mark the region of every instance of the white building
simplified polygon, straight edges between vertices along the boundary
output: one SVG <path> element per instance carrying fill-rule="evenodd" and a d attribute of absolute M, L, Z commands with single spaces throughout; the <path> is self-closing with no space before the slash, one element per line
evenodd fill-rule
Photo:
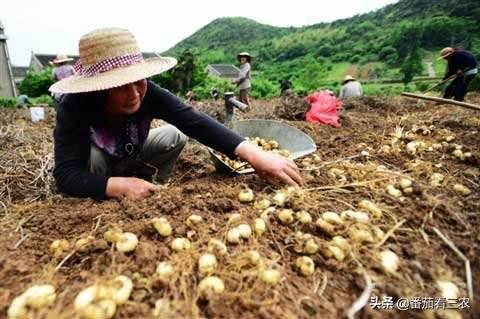
<path fill-rule="evenodd" d="M 0 20 L 0 97 L 7 97 L 11 98 L 16 96 L 16 92 L 14 78 L 10 61 L 7 44 L 7 37 L 5 34 L 3 25 Z"/>

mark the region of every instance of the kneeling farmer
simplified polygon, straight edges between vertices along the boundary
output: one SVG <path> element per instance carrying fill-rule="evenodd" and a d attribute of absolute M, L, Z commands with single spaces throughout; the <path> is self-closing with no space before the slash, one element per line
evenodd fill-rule
<path fill-rule="evenodd" d="M 152 195 L 158 187 L 148 181 L 155 170 L 160 180 L 166 181 L 187 140 L 185 134 L 231 157 L 237 156 L 250 163 L 257 172 L 268 179 L 275 179 L 293 185 L 302 183 L 298 168 L 291 160 L 264 151 L 246 142 L 242 137 L 211 118 L 187 105 L 168 91 L 145 79 L 175 66 L 177 60 L 167 57 L 144 59 L 133 35 L 125 29 L 109 28 L 96 30 L 83 36 L 79 43 L 80 58 L 76 68 L 76 75 L 55 83 L 50 89 L 54 93 L 64 94 L 59 102 L 54 136 L 55 142 L 55 162 L 54 175 L 59 191 L 78 197 L 139 199 Z M 150 123 L 155 118 L 162 119 L 171 124 L 150 130 Z"/>

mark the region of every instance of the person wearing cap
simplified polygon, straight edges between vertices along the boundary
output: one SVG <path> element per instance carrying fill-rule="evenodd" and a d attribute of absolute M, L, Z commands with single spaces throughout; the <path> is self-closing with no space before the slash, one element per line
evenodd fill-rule
<path fill-rule="evenodd" d="M 59 81 L 69 77 L 75 74 L 75 71 L 73 66 L 68 63 L 74 60 L 73 59 L 64 54 L 58 54 L 55 59 L 49 62 L 53 67 L 52 76 L 55 81 Z M 52 93 L 55 105 L 56 109 L 63 94 Z"/>
<path fill-rule="evenodd" d="M 468 51 L 461 49 L 456 49 L 449 47 L 441 49 L 438 60 L 445 59 L 447 62 L 447 69 L 443 79 L 445 80 L 454 77 L 453 81 L 446 87 L 443 97 L 448 99 L 453 98 L 458 101 L 463 101 L 465 97 L 469 83 L 478 74 L 477 63 L 474 55 Z"/>
<path fill-rule="evenodd" d="M 343 81 L 339 97 L 341 99 L 345 99 L 351 97 L 355 97 L 362 96 L 363 94 L 363 90 L 361 85 L 354 77 L 350 75 L 346 75 Z"/>
<path fill-rule="evenodd" d="M 293 185 L 302 184 L 302 179 L 296 165 L 291 160 L 262 150 L 246 142 L 244 138 L 206 115 L 185 104 L 181 99 L 145 78 L 167 71 L 174 67 L 177 61 L 169 57 L 158 57 L 144 59 L 134 37 L 128 30 L 116 28 L 103 28 L 91 32 L 81 37 L 79 44 L 80 59 L 76 65 L 76 74 L 52 85 L 49 91 L 65 94 L 59 104 L 54 134 L 55 162 L 53 174 L 59 191 L 76 197 L 141 199 L 151 195 L 158 189 L 151 181 L 153 172 L 160 181 L 167 181 L 176 160 L 187 141 L 187 135 L 232 158 L 238 157 L 250 163 L 257 172 L 266 178 L 284 182 Z M 149 130 L 153 118 L 161 119 L 171 124 Z"/>
<path fill-rule="evenodd" d="M 240 91 L 239 98 L 240 102 L 250 106 L 249 97 L 249 91 L 251 88 L 251 64 L 250 66 L 251 59 L 251 55 L 247 52 L 240 52 L 237 57 L 240 63 L 240 69 L 238 77 L 233 81 L 236 84 Z"/>

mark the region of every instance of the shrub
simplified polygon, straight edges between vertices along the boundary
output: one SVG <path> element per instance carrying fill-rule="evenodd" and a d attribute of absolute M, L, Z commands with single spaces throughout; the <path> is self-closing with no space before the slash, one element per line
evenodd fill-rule
<path fill-rule="evenodd" d="M 29 71 L 25 77 L 19 85 L 19 89 L 22 94 L 26 94 L 30 97 L 38 97 L 42 95 L 48 95 L 49 93 L 48 88 L 55 82 L 52 76 L 52 69 L 49 67 L 39 71 Z"/>
<path fill-rule="evenodd" d="M 16 99 L 14 98 L 10 98 L 0 97 L 0 107 L 13 108 L 16 106 Z"/>
<path fill-rule="evenodd" d="M 53 107 L 54 104 L 53 99 L 50 95 L 41 95 L 41 96 L 33 98 L 30 99 L 31 103 L 34 104 L 45 104 L 51 107 Z"/>

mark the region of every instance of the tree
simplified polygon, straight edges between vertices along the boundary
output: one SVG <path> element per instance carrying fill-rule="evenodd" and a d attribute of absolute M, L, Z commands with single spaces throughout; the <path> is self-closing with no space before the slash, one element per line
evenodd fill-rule
<path fill-rule="evenodd" d="M 423 70 L 422 57 L 420 50 L 420 42 L 417 40 L 413 46 L 405 61 L 401 67 L 401 73 L 404 75 L 402 80 L 405 85 L 412 81 L 413 77 L 416 75 L 421 74 Z"/>

